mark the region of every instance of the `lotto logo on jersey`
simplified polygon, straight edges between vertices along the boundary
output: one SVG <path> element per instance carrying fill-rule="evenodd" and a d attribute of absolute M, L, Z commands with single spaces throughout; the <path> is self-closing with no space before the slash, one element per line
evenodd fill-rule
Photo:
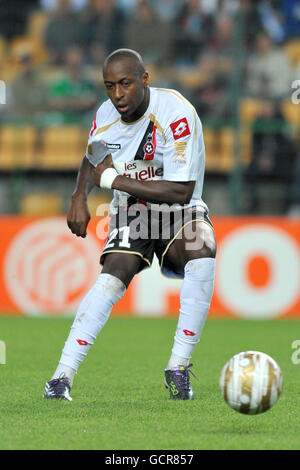
<path fill-rule="evenodd" d="M 191 134 L 188 123 L 186 118 L 183 118 L 171 124 L 170 125 L 173 135 L 174 139 L 176 140 L 183 137 L 187 136 Z"/>

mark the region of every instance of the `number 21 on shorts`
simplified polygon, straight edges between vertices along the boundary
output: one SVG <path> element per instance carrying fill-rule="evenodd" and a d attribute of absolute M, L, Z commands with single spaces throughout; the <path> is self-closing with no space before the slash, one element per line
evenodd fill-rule
<path fill-rule="evenodd" d="M 121 240 L 119 244 L 119 247 L 126 248 L 130 248 L 131 245 L 129 241 L 129 237 L 130 227 L 128 226 L 124 226 L 122 227 L 113 229 L 104 247 L 105 249 L 114 247 L 115 243 L 115 239 L 119 232 L 121 236 Z"/>

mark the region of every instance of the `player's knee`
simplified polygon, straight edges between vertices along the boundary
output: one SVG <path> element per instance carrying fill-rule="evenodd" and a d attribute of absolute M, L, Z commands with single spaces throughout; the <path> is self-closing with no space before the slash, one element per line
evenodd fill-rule
<path fill-rule="evenodd" d="M 216 241 L 215 237 L 214 232 L 211 226 L 205 223 L 196 221 L 184 228 L 183 236 L 184 244 L 184 250 L 187 254 L 186 259 L 205 258 L 215 258 L 216 254 Z"/>
<path fill-rule="evenodd" d="M 107 273 L 113 275 L 124 283 L 127 288 L 131 281 L 131 280 L 138 271 L 140 265 L 140 261 L 138 257 L 134 255 L 130 254 L 126 255 L 125 252 L 119 255 L 111 253 L 113 254 L 107 254 L 104 259 L 104 263 L 102 273 Z"/>
<path fill-rule="evenodd" d="M 185 247 L 186 248 L 185 253 L 186 254 L 185 259 L 186 262 L 191 259 L 206 258 L 215 258 L 216 256 L 217 247 L 216 242 L 214 236 L 209 237 L 197 238 L 191 242 L 186 242 Z"/>
<path fill-rule="evenodd" d="M 211 241 L 205 241 L 203 244 L 203 245 L 199 251 L 199 258 L 215 258 L 216 256 L 216 242 L 213 240 L 209 240 Z"/>

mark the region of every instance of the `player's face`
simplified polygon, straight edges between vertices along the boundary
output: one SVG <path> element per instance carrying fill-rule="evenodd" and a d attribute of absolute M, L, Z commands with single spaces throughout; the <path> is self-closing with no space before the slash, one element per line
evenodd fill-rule
<path fill-rule="evenodd" d="M 109 63 L 104 72 L 104 81 L 108 95 L 114 105 L 120 114 L 123 120 L 127 122 L 132 122 L 138 119 L 143 115 L 147 108 L 149 103 L 148 73 L 146 72 L 141 76 L 132 71 L 132 65 L 129 61 L 122 60 Z"/>

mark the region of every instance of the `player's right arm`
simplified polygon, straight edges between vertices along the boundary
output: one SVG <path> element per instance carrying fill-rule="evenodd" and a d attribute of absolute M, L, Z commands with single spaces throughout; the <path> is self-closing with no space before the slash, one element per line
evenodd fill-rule
<path fill-rule="evenodd" d="M 85 156 L 83 158 L 77 176 L 76 186 L 72 196 L 71 206 L 67 216 L 67 223 L 72 233 L 80 237 L 85 237 L 87 228 L 90 218 L 90 214 L 87 201 L 88 194 L 95 185 L 94 182 L 94 175 L 95 163 L 104 159 L 107 153 L 107 149 L 100 142 L 96 142 L 93 155 L 92 145 L 91 144 L 99 126 L 103 125 L 101 116 L 103 115 L 103 109 L 105 105 L 100 107 L 95 115 L 90 132 Z"/>
<path fill-rule="evenodd" d="M 94 166 L 89 161 L 86 156 L 84 156 L 78 172 L 75 190 L 72 195 L 71 206 L 67 216 L 67 224 L 71 231 L 76 235 L 85 238 L 87 228 L 90 218 L 90 213 L 88 208 L 87 199 L 88 194 L 94 186 Z"/>

